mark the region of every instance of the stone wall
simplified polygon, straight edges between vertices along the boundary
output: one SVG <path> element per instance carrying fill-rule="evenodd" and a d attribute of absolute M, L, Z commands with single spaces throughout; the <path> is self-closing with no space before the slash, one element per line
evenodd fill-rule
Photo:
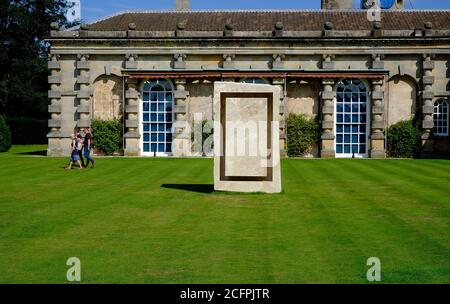
<path fill-rule="evenodd" d="M 333 156 L 334 128 L 333 114 L 334 88 L 341 74 L 378 72 L 386 75 L 386 79 L 378 84 L 380 90 L 372 94 L 381 102 L 376 108 L 377 132 L 398 121 L 410 118 L 414 113 L 423 111 L 423 96 L 433 100 L 450 97 L 450 55 L 431 46 L 424 46 L 420 49 L 397 47 L 399 51 L 382 47 L 368 48 L 341 46 L 328 47 L 305 45 L 290 45 L 271 41 L 267 43 L 262 42 L 242 44 L 235 42 L 219 42 L 209 47 L 195 45 L 189 48 L 183 43 L 161 44 L 158 48 L 144 47 L 131 41 L 127 47 L 109 45 L 103 49 L 94 44 L 87 46 L 76 46 L 57 45 L 52 47 L 52 55 L 49 97 L 51 101 L 50 111 L 49 156 L 67 156 L 70 148 L 70 137 L 76 127 L 86 123 L 86 118 L 108 119 L 126 114 L 128 155 L 139 155 L 139 114 L 140 86 L 143 80 L 126 79 L 125 89 L 122 82 L 123 71 L 137 70 L 148 71 L 160 71 L 163 76 L 168 71 L 195 71 L 199 73 L 221 72 L 251 74 L 260 74 L 267 82 L 279 86 L 285 96 L 280 111 L 285 118 L 290 112 L 312 116 L 326 113 L 327 121 L 321 121 L 327 133 L 324 139 L 329 149 L 329 156 Z M 171 79 L 176 91 L 176 117 L 181 122 L 192 123 L 194 113 L 202 113 L 204 119 L 211 119 L 213 82 L 222 79 L 215 76 L 183 79 L 178 77 Z M 270 73 L 294 73 L 304 71 L 337 74 L 328 80 L 317 75 L 313 78 L 266 76 Z M 435 140 L 435 149 L 450 151 L 447 139 Z M 234 76 L 223 80 L 240 82 L 245 76 Z M 377 144 L 382 148 L 385 139 L 379 136 Z M 176 141 L 184 143 L 190 139 L 178 136 Z M 317 148 L 312 155 L 320 156 Z M 184 150 L 179 155 L 188 155 Z"/>
<path fill-rule="evenodd" d="M 392 77 L 389 81 L 388 85 L 389 87 L 387 116 L 388 118 L 388 125 L 391 125 L 399 121 L 403 120 L 407 120 L 411 118 L 415 115 L 418 106 L 417 101 L 417 85 L 415 82 L 415 80 L 408 76 L 402 76 L 399 75 Z"/>

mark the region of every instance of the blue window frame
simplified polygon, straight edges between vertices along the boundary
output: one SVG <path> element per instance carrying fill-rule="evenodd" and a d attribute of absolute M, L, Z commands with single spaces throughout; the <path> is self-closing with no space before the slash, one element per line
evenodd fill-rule
<path fill-rule="evenodd" d="M 152 80 L 144 83 L 142 91 L 142 128 L 143 132 L 142 141 L 142 148 L 144 153 L 168 154 L 172 152 L 172 129 L 174 117 L 173 108 L 173 88 L 170 82 L 166 80 Z"/>

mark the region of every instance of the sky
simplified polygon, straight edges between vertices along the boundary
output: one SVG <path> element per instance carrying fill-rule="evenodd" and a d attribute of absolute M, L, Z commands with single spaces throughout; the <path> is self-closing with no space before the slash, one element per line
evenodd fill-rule
<path fill-rule="evenodd" d="M 121 11 L 130 10 L 152 10 L 173 9 L 175 5 L 175 0 L 85 0 L 81 0 L 81 17 L 84 22 L 91 22 L 95 20 Z M 191 9 L 206 9 L 210 10 L 217 9 L 319 9 L 321 0 L 228 0 L 191 0 Z M 450 0 L 405 0 L 407 8 L 422 9 L 450 9 Z"/>

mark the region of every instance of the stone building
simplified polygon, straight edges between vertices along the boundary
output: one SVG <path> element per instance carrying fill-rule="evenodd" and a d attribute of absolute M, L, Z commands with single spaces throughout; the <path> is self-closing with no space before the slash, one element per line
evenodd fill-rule
<path fill-rule="evenodd" d="M 67 156 L 70 148 L 70 137 L 74 129 L 88 127 L 93 119 L 123 118 L 124 124 L 124 154 L 128 156 L 148 156 L 159 155 L 182 156 L 192 155 L 189 130 L 195 115 L 201 113 L 203 119 L 212 119 L 213 83 L 217 81 L 268 83 L 282 88 L 280 136 L 282 154 L 286 147 L 286 118 L 291 112 L 319 117 L 323 129 L 320 143 L 311 154 L 315 157 L 386 157 L 386 130 L 389 125 L 416 115 L 422 122 L 424 156 L 444 156 L 449 154 L 450 44 L 450 10 L 401 10 L 403 0 L 391 10 L 383 10 L 376 21 L 369 17 L 370 10 L 346 10 L 347 0 L 322 0 L 323 10 L 273 11 L 147 11 L 121 13 L 72 29 L 64 29 L 55 24 L 48 40 L 51 44 L 48 67 L 51 72 L 50 78 L 48 156 Z"/>

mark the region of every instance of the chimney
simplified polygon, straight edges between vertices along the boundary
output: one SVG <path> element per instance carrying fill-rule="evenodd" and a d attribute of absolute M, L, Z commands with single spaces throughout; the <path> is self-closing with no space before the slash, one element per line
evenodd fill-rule
<path fill-rule="evenodd" d="M 175 10 L 180 11 L 186 11 L 190 9 L 190 1 L 188 0 L 176 0 L 176 5 Z"/>
<path fill-rule="evenodd" d="M 332 10 L 351 9 L 353 8 L 353 0 L 321 0 L 321 8 L 323 9 Z"/>

